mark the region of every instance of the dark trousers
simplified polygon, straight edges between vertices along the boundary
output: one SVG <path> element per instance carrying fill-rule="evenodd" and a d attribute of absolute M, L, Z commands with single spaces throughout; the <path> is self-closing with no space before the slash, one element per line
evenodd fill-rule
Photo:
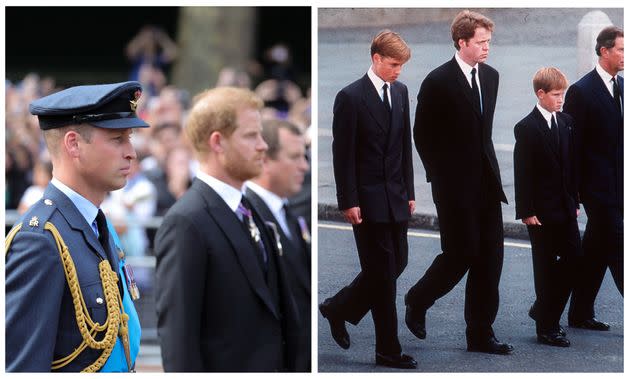
<path fill-rule="evenodd" d="M 611 207 L 589 202 L 584 204 L 588 220 L 582 243 L 584 255 L 580 261 L 578 267 L 579 277 L 573 290 L 569 312 L 569 320 L 578 321 L 595 317 L 594 304 L 607 268 L 609 268 L 615 283 L 621 295 L 623 296 L 623 210 L 618 207 Z"/>
<path fill-rule="evenodd" d="M 575 274 L 575 263 L 580 251 L 580 236 L 576 218 L 565 223 L 555 224 L 544 224 L 540 226 L 527 226 L 532 246 L 532 258 L 536 298 L 534 309 L 536 321 L 537 333 L 551 331 L 559 325 L 559 321 L 566 305 L 574 282 Z"/>
<path fill-rule="evenodd" d="M 440 228 L 442 253 L 437 256 L 422 278 L 407 293 L 407 303 L 417 309 L 427 309 L 433 305 L 435 301 L 451 291 L 468 271 L 465 300 L 465 318 L 467 325 L 467 339 L 481 339 L 493 334 L 492 326 L 498 310 L 499 296 L 499 284 L 503 261 L 503 231 L 501 207 L 499 201 L 485 201 L 483 205 L 473 204 L 462 206 L 453 205 L 447 202 L 436 205 Z"/>
<path fill-rule="evenodd" d="M 396 296 L 396 280 L 406 267 L 408 258 L 407 227 L 407 222 L 397 223 L 371 223 L 364 220 L 361 224 L 353 226 L 354 234 L 361 267 L 361 271 L 350 284 L 342 289 L 330 299 L 330 309 L 337 316 L 355 325 L 360 321 L 367 312 L 371 310 L 376 336 L 376 351 L 385 354 L 399 354 L 401 349 L 398 337 L 398 326 L 395 300 Z"/>

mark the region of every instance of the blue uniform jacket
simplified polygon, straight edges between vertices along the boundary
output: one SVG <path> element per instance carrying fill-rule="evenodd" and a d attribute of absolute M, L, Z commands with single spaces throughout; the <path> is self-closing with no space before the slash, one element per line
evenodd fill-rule
<path fill-rule="evenodd" d="M 113 256 L 108 257 L 91 228 L 68 197 L 52 185 L 48 185 L 42 199 L 27 211 L 20 221 L 24 225 L 15 237 L 6 257 L 5 276 L 6 338 L 5 342 L 6 360 L 6 372 L 17 371 L 38 372 L 51 370 L 51 362 L 68 355 L 81 344 L 82 338 L 76 324 L 75 314 L 70 293 L 62 266 L 60 256 L 52 234 L 43 228 L 48 220 L 56 226 L 67 246 L 74 262 L 82 294 L 92 320 L 102 324 L 106 319 L 106 304 L 98 268 L 99 261 L 108 259 L 118 273 L 119 261 L 113 239 L 108 239 Z M 94 362 L 103 351 L 86 348 L 74 361 L 59 370 L 64 371 L 80 371 Z M 97 335 L 99 341 L 104 332 Z"/>

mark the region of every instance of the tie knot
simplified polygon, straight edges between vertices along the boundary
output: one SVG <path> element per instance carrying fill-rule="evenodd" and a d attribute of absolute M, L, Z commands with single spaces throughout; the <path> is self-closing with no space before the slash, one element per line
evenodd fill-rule
<path fill-rule="evenodd" d="M 384 85 L 382 87 L 383 90 L 386 91 L 388 90 L 388 83 L 384 83 Z"/>
<path fill-rule="evenodd" d="M 252 214 L 247 200 L 243 197 L 237 208 L 237 212 L 238 212 L 243 216 L 250 218 L 252 217 Z"/>
<path fill-rule="evenodd" d="M 477 69 L 473 67 L 471 71 L 471 75 L 474 77 L 476 75 Z"/>

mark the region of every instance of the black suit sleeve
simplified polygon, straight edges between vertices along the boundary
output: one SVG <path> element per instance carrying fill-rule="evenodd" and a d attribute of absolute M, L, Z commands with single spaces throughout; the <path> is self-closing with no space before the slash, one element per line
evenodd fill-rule
<path fill-rule="evenodd" d="M 574 178 L 576 182 L 576 187 L 579 182 L 579 176 L 580 168 L 582 165 L 581 161 L 584 157 L 583 150 L 584 137 L 586 133 L 587 117 L 588 107 L 586 106 L 580 90 L 577 86 L 573 85 L 568 88 L 565 98 L 565 103 L 563 107 L 563 112 L 569 115 L 573 122 L 573 131 L 572 135 L 573 139 L 573 166 L 576 167 Z M 579 199 L 579 194 L 574 198 Z"/>
<path fill-rule="evenodd" d="M 415 115 L 415 120 L 413 130 L 413 134 L 415 146 L 425 167 L 427 182 L 431 182 L 434 170 L 434 155 L 433 150 L 435 147 L 435 137 L 433 129 L 436 124 L 435 115 L 437 114 L 436 109 L 440 109 L 437 103 L 438 97 L 436 83 L 428 76 L 422 84 L 417 98 L 418 102 Z"/>
<path fill-rule="evenodd" d="M 406 86 L 403 86 L 404 90 L 403 102 L 404 106 L 403 117 L 404 124 L 403 145 L 403 169 L 408 197 L 409 200 L 415 200 L 413 168 L 411 137 L 411 130 L 409 108 L 409 101 L 408 90 Z"/>
<path fill-rule="evenodd" d="M 203 245 L 204 237 L 188 218 L 172 213 L 165 218 L 156 235 L 155 248 L 157 261 L 156 268 L 156 302 L 158 317 L 158 333 L 161 344 L 164 370 L 173 372 L 190 371 L 196 372 L 204 371 L 200 339 L 204 307 L 204 292 L 208 254 Z"/>
<path fill-rule="evenodd" d="M 332 150 L 333 154 L 333 163 L 336 186 L 337 186 L 337 197 L 339 209 L 343 210 L 359 206 L 356 166 L 356 159 L 357 111 L 356 107 L 351 96 L 342 90 L 337 95 L 334 103 L 333 112 L 333 124 L 332 128 L 333 136 Z"/>
<path fill-rule="evenodd" d="M 516 141 L 514 149 L 514 167 L 515 189 L 516 211 L 516 219 L 523 219 L 535 215 L 533 187 L 535 178 L 531 134 L 524 124 L 519 123 L 515 126 L 514 131 Z"/>

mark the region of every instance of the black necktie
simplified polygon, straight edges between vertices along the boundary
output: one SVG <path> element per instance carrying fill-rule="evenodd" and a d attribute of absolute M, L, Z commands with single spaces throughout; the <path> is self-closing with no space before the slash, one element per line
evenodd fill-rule
<path fill-rule="evenodd" d="M 551 129 L 554 146 L 557 149 L 559 145 L 559 130 L 554 115 L 552 115 L 551 120 Z"/>
<path fill-rule="evenodd" d="M 617 79 L 618 78 L 614 77 L 610 80 L 613 82 L 613 95 L 616 105 L 620 112 L 622 111 L 621 102 L 620 89 L 617 82 Z"/>
<path fill-rule="evenodd" d="M 471 81 L 472 85 L 472 89 L 474 102 L 478 110 L 479 109 L 481 113 L 482 112 L 481 101 L 479 91 L 476 80 L 476 72 L 478 71 L 474 67 L 471 71 L 472 80 Z"/>
<path fill-rule="evenodd" d="M 387 111 L 391 113 L 391 108 L 389 100 L 388 91 L 388 85 L 389 84 L 385 83 L 382 88 L 383 88 L 383 101 L 387 110 Z"/>
<path fill-rule="evenodd" d="M 293 241 L 297 241 L 296 237 L 300 235 L 296 233 L 298 233 L 299 226 L 297 220 L 297 219 L 293 214 L 286 203 L 285 205 L 284 203 L 283 208 L 285 215 L 286 223 L 289 230 L 290 234 L 288 237 Z"/>
<path fill-rule="evenodd" d="M 103 248 L 105 252 L 111 267 L 114 272 L 118 275 L 118 268 L 115 263 L 115 259 L 109 243 L 109 231 L 104 213 L 99 208 L 96 219 L 97 227 L 99 234 L 98 239 Z M 121 281 L 119 279 L 118 284 L 120 293 L 123 294 L 123 289 Z"/>
<path fill-rule="evenodd" d="M 98 239 L 102 246 L 108 256 L 110 255 L 109 240 L 109 231 L 107 225 L 106 219 L 103 212 L 99 208 L 96 218 L 97 227 L 99 234 Z"/>

